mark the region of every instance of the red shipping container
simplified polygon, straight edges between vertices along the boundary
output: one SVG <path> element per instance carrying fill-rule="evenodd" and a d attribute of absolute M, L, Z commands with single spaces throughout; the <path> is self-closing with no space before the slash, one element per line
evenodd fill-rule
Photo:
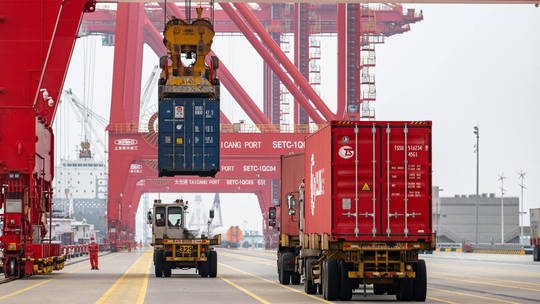
<path fill-rule="evenodd" d="M 305 156 L 305 200 L 306 198 L 304 232 L 310 234 L 328 234 L 332 240 L 342 239 L 349 241 L 390 241 L 431 242 L 432 232 L 431 189 L 432 185 L 431 176 L 432 167 L 431 146 L 431 121 L 417 122 L 350 122 L 340 121 L 332 123 L 306 139 Z"/>
<path fill-rule="evenodd" d="M 290 212 L 287 197 L 288 194 L 293 194 L 296 200 L 298 197 L 299 187 L 304 177 L 304 154 L 296 154 L 281 156 L 281 183 L 279 216 L 280 228 L 280 233 L 290 236 L 299 236 L 299 229 L 300 211 L 298 202 L 295 206 L 294 212 Z"/>

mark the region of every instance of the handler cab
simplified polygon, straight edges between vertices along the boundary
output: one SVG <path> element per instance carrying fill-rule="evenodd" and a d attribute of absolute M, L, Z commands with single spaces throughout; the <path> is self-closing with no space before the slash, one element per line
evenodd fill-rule
<path fill-rule="evenodd" d="M 217 255 L 212 246 L 220 244 L 220 235 L 212 238 L 205 234 L 197 235 L 198 233 L 189 230 L 186 226 L 186 216 L 188 207 L 188 203 L 180 199 L 171 204 L 165 204 L 158 200 L 154 200 L 153 213 L 148 211 L 148 223 L 152 225 L 152 246 L 154 246 L 154 259 L 155 273 L 156 277 L 171 277 L 171 269 L 180 268 L 196 268 L 200 276 L 203 277 L 209 276 L 214 278 L 217 274 Z M 208 224 L 209 228 L 213 218 L 214 213 L 211 209 Z"/>

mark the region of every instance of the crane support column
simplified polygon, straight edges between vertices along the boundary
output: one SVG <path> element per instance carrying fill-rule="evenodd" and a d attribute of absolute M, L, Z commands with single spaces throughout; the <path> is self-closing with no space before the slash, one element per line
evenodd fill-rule
<path fill-rule="evenodd" d="M 79 26 L 84 11 L 94 11 L 94 5 L 86 0 L 72 1 L 13 1 L 0 2 L 1 21 L 0 26 L 0 94 L 0 183 L 2 188 L 0 194 L 0 203 L 3 210 L 3 224 L 0 240 L 4 245 L 3 263 L 6 277 L 18 277 L 41 273 L 49 273 L 54 269 L 62 269 L 63 263 L 60 246 L 52 243 L 46 235 L 50 228 L 50 220 L 52 196 L 52 182 L 54 175 L 54 139 L 51 127 Z"/>
<path fill-rule="evenodd" d="M 128 203 L 122 190 L 125 182 L 131 161 L 119 152 L 136 147 L 137 143 L 121 135 L 138 131 L 142 64 L 143 42 L 143 31 L 144 17 L 143 4 L 137 3 L 119 3 L 117 9 L 113 74 L 112 96 L 109 132 L 109 162 L 108 205 L 107 209 L 109 241 L 113 250 L 122 245 L 118 243 L 119 238 L 126 239 L 127 231 L 127 223 L 121 222 L 122 218 L 128 215 Z"/>

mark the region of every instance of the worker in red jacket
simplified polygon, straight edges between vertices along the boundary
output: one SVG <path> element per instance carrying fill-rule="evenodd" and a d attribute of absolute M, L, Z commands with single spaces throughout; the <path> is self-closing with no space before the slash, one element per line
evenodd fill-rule
<path fill-rule="evenodd" d="M 88 247 L 90 260 L 91 266 L 91 270 L 98 270 L 98 257 L 99 247 L 97 243 L 96 244 L 95 239 L 92 235 L 91 240 L 91 242 Z"/>

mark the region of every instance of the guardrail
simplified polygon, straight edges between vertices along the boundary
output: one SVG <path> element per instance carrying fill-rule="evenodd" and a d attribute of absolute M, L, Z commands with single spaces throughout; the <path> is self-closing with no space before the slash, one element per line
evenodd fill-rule
<path fill-rule="evenodd" d="M 483 253 L 506 254 L 515 254 L 519 255 L 532 254 L 532 248 L 529 246 L 525 246 L 518 244 L 491 244 L 483 243 L 485 244 L 459 243 L 438 243 L 436 250 L 438 252 L 454 252 L 477 253 Z"/>
<path fill-rule="evenodd" d="M 88 244 L 78 244 L 74 245 L 68 245 L 62 246 L 62 254 L 66 256 L 66 259 L 76 258 L 81 256 L 88 255 Z M 109 251 L 110 249 L 110 244 L 106 243 L 102 244 L 99 244 L 99 250 L 100 252 L 105 251 Z"/>

